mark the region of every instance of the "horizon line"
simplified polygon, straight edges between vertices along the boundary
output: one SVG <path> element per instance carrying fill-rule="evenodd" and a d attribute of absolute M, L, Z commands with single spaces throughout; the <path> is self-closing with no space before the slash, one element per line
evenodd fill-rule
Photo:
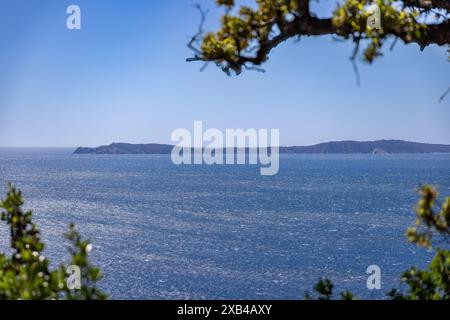
<path fill-rule="evenodd" d="M 89 148 L 97 148 L 103 146 L 109 146 L 113 144 L 119 144 L 142 145 L 147 145 L 151 144 L 171 146 L 175 146 L 177 144 L 165 143 L 154 142 L 142 143 L 118 142 L 112 142 L 108 144 L 103 144 L 91 147 L 80 146 L 0 146 L 0 149 L 34 149 L 66 149 Z M 395 139 L 390 139 L 382 138 L 384 139 L 368 140 L 332 140 L 310 144 L 300 145 L 280 145 L 279 147 L 291 148 L 292 147 L 306 147 L 318 145 L 328 143 L 333 143 L 352 142 L 363 143 L 383 141 L 400 141 L 414 143 L 426 144 L 443 145 L 450 146 L 450 142 L 446 143 L 438 142 L 420 142 L 411 140 Z"/>

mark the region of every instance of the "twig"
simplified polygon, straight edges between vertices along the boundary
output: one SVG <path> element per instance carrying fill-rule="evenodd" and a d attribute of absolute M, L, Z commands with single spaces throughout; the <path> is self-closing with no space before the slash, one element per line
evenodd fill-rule
<path fill-rule="evenodd" d="M 352 63 L 353 69 L 355 75 L 358 88 L 360 85 L 360 76 L 358 68 L 356 61 L 357 56 L 358 56 L 360 44 L 361 37 L 356 37 L 355 39 L 356 45 L 354 49 L 353 53 L 350 59 Z"/>
<path fill-rule="evenodd" d="M 267 72 L 266 71 L 265 69 L 254 66 L 249 66 L 244 64 L 244 68 L 247 70 L 251 70 L 263 73 Z"/>
<path fill-rule="evenodd" d="M 390 51 L 393 51 L 394 48 L 397 43 L 397 42 L 399 38 L 395 38 L 390 47 Z"/>
<path fill-rule="evenodd" d="M 440 104 L 450 92 L 450 87 L 449 87 L 444 94 L 440 97 L 439 102 Z"/>
<path fill-rule="evenodd" d="M 202 53 L 200 49 L 194 45 L 200 41 L 203 34 L 203 27 L 209 10 L 204 11 L 199 4 L 194 5 L 194 7 L 200 12 L 201 18 L 198 29 L 197 33 L 193 35 L 190 41 L 188 42 L 187 47 L 196 53 L 194 57 L 190 58 L 187 58 L 186 61 L 189 62 L 203 60 L 201 57 Z"/>

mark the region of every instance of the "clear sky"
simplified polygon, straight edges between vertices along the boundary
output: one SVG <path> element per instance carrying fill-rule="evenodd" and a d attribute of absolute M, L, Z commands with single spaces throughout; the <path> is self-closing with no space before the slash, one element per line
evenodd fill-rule
<path fill-rule="evenodd" d="M 450 143 L 450 95 L 443 103 L 438 103 L 439 96 L 450 86 L 450 68 L 445 49 L 432 46 L 421 53 L 416 45 L 406 46 L 399 42 L 393 52 L 388 52 L 371 67 L 360 63 L 361 86 L 357 87 L 354 74 L 349 60 L 352 44 L 333 41 L 330 37 L 304 38 L 299 42 L 289 41 L 272 52 L 270 60 L 265 66 L 267 73 L 247 72 L 239 76 L 228 77 L 212 64 L 202 73 L 199 64 L 184 62 L 190 53 L 186 46 L 189 36 L 195 32 L 199 21 L 198 12 L 192 8 L 193 0 L 156 1 L 147 0 L 1 0 L 0 5 L 0 146 L 94 146 L 116 142 L 147 143 L 153 142 L 168 143 L 172 131 L 178 128 L 192 128 L 194 120 L 202 120 L 206 128 L 279 128 L 282 145 L 303 145 L 334 140 L 402 139 L 423 142 Z M 72 4 L 80 5 L 82 12 L 82 30 L 69 31 L 66 27 L 66 7 Z M 207 26 L 214 29 L 221 13 L 212 0 L 201 0 L 200 4 L 211 10 Z M 323 0 L 319 13 L 325 15 L 336 2 Z"/>

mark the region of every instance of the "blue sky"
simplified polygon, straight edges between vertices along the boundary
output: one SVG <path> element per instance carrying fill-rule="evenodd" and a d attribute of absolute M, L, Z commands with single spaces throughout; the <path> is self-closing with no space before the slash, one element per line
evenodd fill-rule
<path fill-rule="evenodd" d="M 450 84 L 450 65 L 447 61 L 445 48 L 431 47 L 420 53 L 417 46 L 398 43 L 393 52 L 388 52 L 372 66 L 359 64 L 362 82 L 358 88 L 349 59 L 352 49 L 352 44 L 333 41 L 329 37 L 304 38 L 298 43 L 290 41 L 273 51 L 269 62 L 264 67 L 267 73 L 247 72 L 239 76 L 228 77 L 212 64 L 202 73 L 199 64 L 184 62 L 190 53 L 186 46 L 189 36 L 195 32 L 199 21 L 198 13 L 192 7 L 194 1 L 110 0 L 1 0 L 0 8 L 0 146 L 94 146 L 116 142 L 146 143 L 153 142 L 169 143 L 171 131 L 180 128 L 192 128 L 194 120 L 203 120 L 205 128 L 279 128 L 282 145 L 304 145 L 333 140 L 353 140 L 398 139 L 450 144 L 450 97 L 440 104 L 437 100 Z M 66 30 L 66 7 L 72 4 L 80 5 L 82 12 L 82 31 Z M 211 0 L 204 0 L 200 3 L 211 10 L 207 26 L 212 29 L 216 26 L 220 12 Z M 322 1 L 319 13 L 325 15 L 336 1 Z"/>

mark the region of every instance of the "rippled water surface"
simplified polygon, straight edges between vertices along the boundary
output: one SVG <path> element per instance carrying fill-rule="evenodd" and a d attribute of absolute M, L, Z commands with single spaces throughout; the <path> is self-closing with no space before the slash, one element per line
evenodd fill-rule
<path fill-rule="evenodd" d="M 66 247 L 62 234 L 69 222 L 75 222 L 94 245 L 93 258 L 106 274 L 100 285 L 115 299 L 299 299 L 312 287 L 319 277 L 327 276 L 335 280 L 337 289 L 350 290 L 365 298 L 383 298 L 384 292 L 397 285 L 400 272 L 412 265 L 423 266 L 429 257 L 427 253 L 405 242 L 404 231 L 414 220 L 412 209 L 417 201 L 416 188 L 423 183 L 434 183 L 443 194 L 450 195 L 450 155 L 282 155 L 279 175 L 272 177 L 260 176 L 257 166 L 174 166 L 167 155 L 73 155 L 69 149 L 0 149 L 0 190 L 4 193 L 7 181 L 13 181 L 24 191 L 27 208 L 32 208 L 47 244 L 46 253 L 55 263 L 67 260 Z M 382 291 L 369 291 L 366 287 L 366 268 L 373 264 L 380 265 L 382 272 Z M 7 244 L 7 230 L 2 226 L 0 243 L 3 250 Z"/>

